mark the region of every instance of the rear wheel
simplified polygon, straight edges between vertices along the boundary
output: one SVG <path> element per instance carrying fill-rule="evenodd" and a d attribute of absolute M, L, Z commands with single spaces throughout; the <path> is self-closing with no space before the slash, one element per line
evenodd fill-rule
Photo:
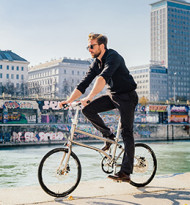
<path fill-rule="evenodd" d="M 47 153 L 43 158 L 40 163 L 38 170 L 38 176 L 39 182 L 43 190 L 50 195 L 56 197 L 63 197 L 69 194 L 75 190 L 79 183 L 81 178 L 81 165 L 79 159 L 72 151 L 70 156 L 69 161 L 65 167 L 66 160 L 68 153 L 68 149 L 64 148 L 56 148 Z"/>
<path fill-rule="evenodd" d="M 157 162 L 156 157 L 152 149 L 147 145 L 143 143 L 136 143 L 135 146 L 134 166 L 133 170 L 133 174 L 131 175 L 131 179 L 130 184 L 137 187 L 141 187 L 145 186 L 151 182 L 154 177 L 156 173 L 157 167 Z"/>

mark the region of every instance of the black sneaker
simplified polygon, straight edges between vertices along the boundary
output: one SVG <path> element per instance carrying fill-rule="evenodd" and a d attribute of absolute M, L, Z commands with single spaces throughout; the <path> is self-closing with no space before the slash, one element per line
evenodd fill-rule
<path fill-rule="evenodd" d="M 104 151 L 110 150 L 109 149 L 112 144 L 112 143 L 109 142 L 105 142 L 104 146 L 102 148 L 103 152 Z M 113 133 L 109 136 L 105 138 L 109 138 L 110 140 L 114 140 L 115 139 L 115 135 Z"/>

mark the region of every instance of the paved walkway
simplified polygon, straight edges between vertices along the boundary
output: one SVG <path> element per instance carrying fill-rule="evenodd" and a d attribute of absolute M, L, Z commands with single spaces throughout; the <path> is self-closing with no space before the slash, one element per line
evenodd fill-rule
<path fill-rule="evenodd" d="M 119 204 L 128 205 L 190 205 L 190 173 L 186 173 L 182 174 L 177 174 L 160 176 L 156 176 L 150 184 L 143 188 L 138 188 L 134 187 L 127 183 L 118 183 L 108 179 L 103 180 L 99 181 L 82 181 L 79 185 L 75 191 L 68 196 L 63 198 L 55 198 L 48 195 L 38 186 L 34 187 L 24 187 L 4 189 L 0 189 L 0 205 L 37 205 L 35 204 L 44 205 L 70 205 L 74 204 L 79 205 L 85 205 L 89 204 L 94 205 L 121 205 Z"/>

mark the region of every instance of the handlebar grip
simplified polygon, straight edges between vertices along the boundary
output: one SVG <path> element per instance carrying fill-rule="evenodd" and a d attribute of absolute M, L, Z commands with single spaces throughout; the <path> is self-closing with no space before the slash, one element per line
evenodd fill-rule
<path fill-rule="evenodd" d="M 63 107 L 64 110 L 66 108 L 70 106 L 68 104 L 64 104 Z"/>

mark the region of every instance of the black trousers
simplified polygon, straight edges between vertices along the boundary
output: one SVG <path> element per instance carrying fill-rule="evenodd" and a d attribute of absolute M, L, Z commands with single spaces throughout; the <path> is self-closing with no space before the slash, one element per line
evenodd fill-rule
<path fill-rule="evenodd" d="M 103 135 L 105 137 L 109 136 L 112 133 L 109 127 L 106 126 L 104 122 L 98 114 L 99 113 L 111 110 L 116 108 L 119 110 L 121 118 L 121 133 L 123 140 L 125 152 L 124 152 L 122 164 L 121 169 L 121 171 L 127 174 L 131 174 L 133 172 L 134 152 L 134 141 L 133 132 L 134 114 L 135 108 L 138 102 L 138 97 L 136 91 L 132 91 L 128 93 L 117 94 L 113 95 L 104 95 L 94 100 L 88 105 L 84 107 L 82 111 L 89 121 L 93 124 L 96 129 L 100 131 Z"/>

